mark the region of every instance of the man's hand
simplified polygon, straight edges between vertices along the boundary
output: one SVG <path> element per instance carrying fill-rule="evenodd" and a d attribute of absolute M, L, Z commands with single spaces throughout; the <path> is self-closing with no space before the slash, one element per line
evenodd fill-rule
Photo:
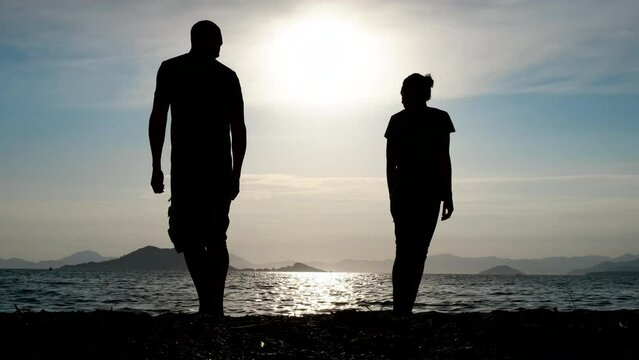
<path fill-rule="evenodd" d="M 230 198 L 231 200 L 235 200 L 238 195 L 240 191 L 240 176 L 232 173 L 231 177 Z"/>
<path fill-rule="evenodd" d="M 161 169 L 157 168 L 154 168 L 152 174 L 151 185 L 153 189 L 154 193 L 159 194 L 164 192 L 164 175 Z"/>
<path fill-rule="evenodd" d="M 443 201 L 442 215 L 441 220 L 443 221 L 449 219 L 452 215 L 454 208 L 452 197 Z"/>

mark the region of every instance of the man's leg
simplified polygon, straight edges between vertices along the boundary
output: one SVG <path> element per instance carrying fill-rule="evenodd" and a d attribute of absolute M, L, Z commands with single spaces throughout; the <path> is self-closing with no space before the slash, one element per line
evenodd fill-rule
<path fill-rule="evenodd" d="M 221 316 L 224 314 L 223 309 L 223 301 L 225 285 L 229 264 L 229 255 L 226 246 L 220 246 L 215 248 L 208 248 L 206 253 L 207 261 L 207 273 L 210 280 L 212 313 Z"/>
<path fill-rule="evenodd" d="M 212 313 L 221 316 L 223 315 L 223 302 L 225 283 L 229 266 L 229 255 L 226 243 L 227 236 L 226 232 L 230 223 L 228 215 L 230 206 L 230 201 L 224 200 L 213 202 L 213 219 L 211 219 L 211 232 L 206 238 L 206 270 L 212 297 L 211 299 Z"/>
<path fill-rule="evenodd" d="M 206 251 L 203 246 L 199 248 L 191 247 L 183 251 L 185 260 L 190 273 L 198 295 L 199 305 L 199 312 L 208 314 L 214 312 L 213 298 L 214 298 L 210 281 Z"/>
<path fill-rule="evenodd" d="M 193 212 L 194 205 L 190 203 L 184 203 L 184 197 L 176 196 L 177 191 L 175 191 L 174 180 L 172 178 L 172 187 L 173 195 L 171 199 L 171 205 L 168 212 L 169 218 L 169 225 L 168 234 L 178 253 L 183 253 L 185 261 L 198 295 L 199 305 L 199 312 L 203 313 L 207 313 L 211 311 L 211 301 L 212 295 L 207 280 L 206 255 L 204 244 L 198 244 L 195 240 L 193 228 L 194 219 L 197 215 L 197 212 Z"/>

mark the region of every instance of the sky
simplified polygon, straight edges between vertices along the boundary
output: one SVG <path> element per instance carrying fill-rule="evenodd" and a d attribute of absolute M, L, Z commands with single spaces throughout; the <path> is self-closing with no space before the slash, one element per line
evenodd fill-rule
<path fill-rule="evenodd" d="M 401 110 L 399 91 L 403 79 L 411 73 L 431 73 L 435 81 L 430 105 L 448 111 L 457 129 L 451 140 L 455 210 L 452 219 L 439 223 L 429 253 L 522 258 L 639 253 L 639 4 L 635 1 L 324 1 L 62 1 L 0 0 L 0 258 L 57 259 L 88 248 L 106 256 L 119 256 L 147 245 L 172 247 L 166 231 L 169 192 L 155 196 L 150 188 L 151 162 L 147 131 L 157 69 L 162 61 L 189 51 L 189 29 L 198 20 L 209 19 L 221 26 L 224 42 L 219 60 L 236 71 L 243 87 L 248 143 L 240 195 L 232 204 L 228 243 L 230 251 L 255 263 L 286 260 L 388 259 L 394 257 L 394 237 L 385 180 L 385 129 L 391 115 Z M 170 146 L 167 137 L 162 167 L 168 175 Z"/>

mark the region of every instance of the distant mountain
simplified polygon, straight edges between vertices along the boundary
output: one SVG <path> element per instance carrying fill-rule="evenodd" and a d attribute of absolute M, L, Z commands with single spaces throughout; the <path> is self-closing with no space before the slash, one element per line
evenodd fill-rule
<path fill-rule="evenodd" d="M 633 260 L 639 259 L 639 254 L 631 254 L 627 253 L 617 258 L 612 259 L 611 261 L 616 262 L 632 261 Z"/>
<path fill-rule="evenodd" d="M 290 259 L 286 259 L 288 260 L 276 261 L 272 261 L 264 263 L 260 263 L 253 266 L 251 266 L 248 268 L 256 268 L 254 269 L 261 268 L 268 269 L 285 267 L 295 263 L 295 261 Z M 248 267 L 243 267 L 243 268 L 247 268 Z"/>
<path fill-rule="evenodd" d="M 239 269 L 246 268 L 256 268 L 257 266 L 255 265 L 243 258 L 233 254 L 229 254 L 230 265 L 234 267 Z"/>
<path fill-rule="evenodd" d="M 524 273 L 518 270 L 505 265 L 500 265 L 480 272 L 479 274 L 482 275 L 523 275 Z"/>
<path fill-rule="evenodd" d="M 428 256 L 425 266 L 425 272 L 433 274 L 476 274 L 484 270 L 501 265 L 505 265 L 519 270 L 527 274 L 540 274 L 544 275 L 557 274 L 563 275 L 576 268 L 590 267 L 602 262 L 611 260 L 610 258 L 601 256 L 561 257 L 554 257 L 535 259 L 513 259 L 494 257 L 480 257 L 476 258 L 462 257 L 446 254 Z M 392 271 L 393 260 L 358 260 L 348 259 L 335 263 L 308 262 L 310 265 L 334 272 L 359 272 L 388 273 Z"/>
<path fill-rule="evenodd" d="M 118 271 L 141 270 L 187 270 L 183 255 L 178 253 L 173 249 L 162 249 L 152 246 L 146 246 L 116 259 L 102 262 L 92 262 L 69 266 L 65 266 L 60 269 L 65 270 L 100 271 Z"/>
<path fill-rule="evenodd" d="M 188 271 L 183 255 L 170 248 L 163 249 L 152 246 L 146 246 L 123 256 L 119 258 L 102 262 L 92 262 L 75 265 L 68 265 L 61 268 L 63 270 L 92 271 L 109 271 L 156 270 L 177 270 Z M 322 270 L 297 262 L 291 266 L 287 266 L 278 268 L 254 270 L 248 266 L 247 271 L 316 272 L 322 272 Z M 240 257 L 230 254 L 231 262 L 230 271 L 238 271 L 237 266 L 239 265 L 252 264 Z"/>
<path fill-rule="evenodd" d="M 244 268 L 239 271 L 262 271 L 285 272 L 325 272 L 325 271 L 296 261 L 293 265 L 284 266 L 275 268 L 259 268 L 255 269 L 251 268 Z"/>
<path fill-rule="evenodd" d="M 313 262 L 309 262 L 309 265 L 329 271 L 334 272 L 348 272 L 371 273 L 390 273 L 392 270 L 393 260 L 389 259 L 385 260 L 362 260 L 346 259 L 336 263 Z"/>
<path fill-rule="evenodd" d="M 109 260 L 112 258 L 105 257 L 93 251 L 88 250 L 79 252 L 58 260 L 50 260 L 35 262 L 28 261 L 16 258 L 6 259 L 0 259 L 0 268 L 9 269 L 39 269 L 58 268 L 67 265 L 73 265 L 86 262 L 99 262 Z"/>
<path fill-rule="evenodd" d="M 465 273 L 470 274 L 477 273 L 485 269 L 501 265 L 505 265 L 519 270 L 527 274 L 535 274 L 544 275 L 559 274 L 563 275 L 576 268 L 592 266 L 610 258 L 599 256 L 563 257 L 552 257 L 536 259 L 513 259 L 492 257 L 468 258 L 445 254 L 431 256 L 427 259 L 425 268 L 427 273 Z"/>
<path fill-rule="evenodd" d="M 0 268 L 5 269 L 17 269 L 38 268 L 37 263 L 28 261 L 22 259 L 16 258 L 12 258 L 8 259 L 0 259 Z"/>
<path fill-rule="evenodd" d="M 296 262 L 291 266 L 280 267 L 274 271 L 287 272 L 324 272 L 326 271 L 304 264 L 299 262 Z"/>
<path fill-rule="evenodd" d="M 639 260 L 639 254 L 628 254 L 615 258 L 599 256 L 564 257 L 554 257 L 535 259 L 513 259 L 494 257 L 481 257 L 475 258 L 463 257 L 447 254 L 429 256 L 426 262 L 425 273 L 458 274 L 476 274 L 490 268 L 503 265 L 519 270 L 527 274 L 556 275 L 573 274 L 573 275 L 599 271 L 599 268 L 592 268 L 602 263 L 621 264 L 630 261 Z M 171 249 L 161 249 L 151 246 L 137 250 L 118 259 L 109 259 L 91 251 L 84 251 L 59 260 L 35 262 L 31 262 L 15 258 L 4 260 L 0 258 L 0 268 L 32 268 L 36 269 L 53 268 L 84 263 L 83 267 L 87 269 L 174 269 L 187 270 L 182 255 Z M 393 264 L 393 259 L 379 260 L 364 260 L 346 259 L 335 263 L 315 262 L 307 262 L 309 267 L 335 272 L 391 273 Z M 277 269 L 290 267 L 294 261 L 281 261 L 258 265 L 252 263 L 236 255 L 230 254 L 230 263 L 233 268 L 242 269 L 255 269 L 272 271 Z"/>
<path fill-rule="evenodd" d="M 100 262 L 105 261 L 113 259 L 109 257 L 104 257 L 94 251 L 88 250 L 85 251 L 77 252 L 67 257 L 57 260 L 67 265 L 73 265 L 90 262 Z"/>
<path fill-rule="evenodd" d="M 606 261 L 598 264 L 589 268 L 577 269 L 574 270 L 569 273 L 571 275 L 584 275 L 589 273 L 612 272 L 639 272 L 639 259 L 628 261 L 622 261 L 618 262 Z"/>
<path fill-rule="evenodd" d="M 147 256 L 154 257 L 152 249 L 162 250 L 159 257 L 159 263 L 154 263 L 152 267 L 148 262 L 142 261 L 141 263 L 143 268 L 152 268 L 157 267 L 165 269 L 186 269 L 185 265 L 180 265 L 183 261 L 177 253 L 172 249 L 161 249 L 150 247 L 139 249 L 136 251 L 147 249 L 142 254 L 135 251 L 129 255 L 136 254 L 139 258 L 132 259 L 129 257 L 121 261 L 126 255 L 118 259 L 103 256 L 94 251 L 89 250 L 78 252 L 58 260 L 51 260 L 36 262 L 27 261 L 19 258 L 4 259 L 0 259 L 0 269 L 37 269 L 60 268 L 69 265 L 76 265 L 83 264 L 82 268 L 99 270 L 104 269 L 120 268 L 124 269 L 132 263 Z M 257 267 L 248 261 L 238 256 L 230 254 L 230 261 L 231 265 L 237 268 L 252 267 Z M 112 260 L 121 260 L 116 262 L 109 262 Z M 108 262 L 107 264 L 101 264 L 104 262 Z"/>

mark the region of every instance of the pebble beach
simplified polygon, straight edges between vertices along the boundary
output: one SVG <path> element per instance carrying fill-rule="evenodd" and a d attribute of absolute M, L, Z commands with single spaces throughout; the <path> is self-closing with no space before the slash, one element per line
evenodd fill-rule
<path fill-rule="evenodd" d="M 156 315 L 139 312 L 100 311 L 86 312 L 26 312 L 18 310 L 12 313 L 0 313 L 0 341 L 5 359 L 604 359 L 639 359 L 639 310 L 596 311 L 582 310 L 563 312 L 548 310 L 495 311 L 484 313 L 476 312 L 449 314 L 434 312 L 417 313 L 410 317 L 398 318 L 388 311 L 340 311 L 329 314 L 296 316 L 255 315 L 218 318 L 195 314 L 171 313 Z"/>

